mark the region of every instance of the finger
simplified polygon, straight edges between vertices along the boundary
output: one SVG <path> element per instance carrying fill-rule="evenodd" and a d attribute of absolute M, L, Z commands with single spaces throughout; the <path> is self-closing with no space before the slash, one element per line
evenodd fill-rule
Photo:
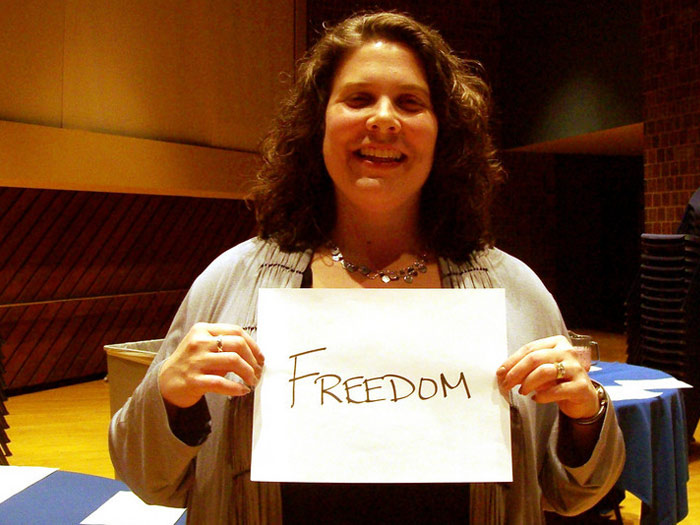
<path fill-rule="evenodd" d="M 554 383 L 550 387 L 537 392 L 533 398 L 537 403 L 557 403 L 561 411 L 570 417 L 575 418 L 588 417 L 596 413 L 599 408 L 599 404 L 595 390 L 588 382 L 582 381 L 569 381 L 561 383 Z"/>
<path fill-rule="evenodd" d="M 237 381 L 230 380 L 217 375 L 203 375 L 198 378 L 198 385 L 203 391 L 236 397 L 245 395 L 251 392 L 251 388 Z"/>
<path fill-rule="evenodd" d="M 241 335 L 227 335 L 223 336 L 219 336 L 223 338 L 224 346 L 223 350 L 226 352 L 234 352 L 242 357 L 246 362 L 252 366 L 258 376 L 259 377 L 262 372 L 262 367 L 259 363 L 250 345 L 251 338 Z"/>
<path fill-rule="evenodd" d="M 227 373 L 232 372 L 242 379 L 248 386 L 256 386 L 261 376 L 260 368 L 255 364 L 255 368 L 241 356 L 234 352 L 222 352 L 213 354 L 209 357 L 208 364 L 203 373 L 215 374 L 219 376 L 225 376 Z"/>
<path fill-rule="evenodd" d="M 265 359 L 263 354 L 259 346 L 255 340 L 245 331 L 241 329 L 241 336 L 245 339 L 255 358 L 257 363 L 260 367 L 264 366 Z"/>
<path fill-rule="evenodd" d="M 551 348 L 555 348 L 563 342 L 567 341 L 565 337 L 558 335 L 533 341 L 523 346 L 505 360 L 499 369 L 499 374 L 504 375 L 508 373 L 514 365 L 518 363 L 525 356 L 535 351 Z"/>
<path fill-rule="evenodd" d="M 539 391 L 549 388 L 553 385 L 556 385 L 558 380 L 563 380 L 566 376 L 559 378 L 558 369 L 556 363 L 546 363 L 539 366 L 529 374 L 525 378 L 522 382 L 519 392 L 523 395 L 527 395 L 534 391 L 540 392 Z"/>
<path fill-rule="evenodd" d="M 208 324 L 207 328 L 210 334 L 215 337 L 218 336 L 238 336 L 243 338 L 246 342 L 255 360 L 255 363 L 261 366 L 264 364 L 264 357 L 256 341 L 244 330 L 240 327 L 236 325 L 219 323 Z"/>
<path fill-rule="evenodd" d="M 505 389 L 512 389 L 515 385 L 522 384 L 525 379 L 539 367 L 545 365 L 549 366 L 561 359 L 555 351 L 550 348 L 545 350 L 534 350 L 524 356 L 516 363 L 512 367 L 505 375 L 498 378 Z"/>
<path fill-rule="evenodd" d="M 262 374 L 262 368 L 258 363 L 248 343 L 248 339 L 239 335 L 220 335 L 215 338 L 209 358 L 210 367 L 215 365 L 217 373 L 221 373 L 234 372 L 242 378 L 250 385 L 255 385 Z"/>

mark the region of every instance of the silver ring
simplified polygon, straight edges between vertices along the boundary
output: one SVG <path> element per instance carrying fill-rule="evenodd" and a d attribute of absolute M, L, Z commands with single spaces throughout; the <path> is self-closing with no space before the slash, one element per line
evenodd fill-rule
<path fill-rule="evenodd" d="M 216 337 L 216 342 L 217 352 L 222 352 L 223 350 L 223 337 L 220 335 Z"/>
<path fill-rule="evenodd" d="M 565 373 L 566 371 L 563 362 L 559 361 L 559 362 L 554 363 L 556 368 L 556 380 L 560 380 L 564 378 L 565 377 Z"/>

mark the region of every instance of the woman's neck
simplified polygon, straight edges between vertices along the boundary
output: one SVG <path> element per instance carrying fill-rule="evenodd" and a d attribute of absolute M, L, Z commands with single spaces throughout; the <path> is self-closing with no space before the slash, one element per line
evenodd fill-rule
<path fill-rule="evenodd" d="M 340 248 L 347 259 L 370 265 L 375 268 L 382 268 L 390 266 L 403 256 L 408 254 L 414 256 L 422 252 L 422 245 L 418 228 L 418 220 L 417 213 L 406 214 L 394 213 L 359 214 L 346 209 L 338 215 L 332 238 L 333 242 Z"/>

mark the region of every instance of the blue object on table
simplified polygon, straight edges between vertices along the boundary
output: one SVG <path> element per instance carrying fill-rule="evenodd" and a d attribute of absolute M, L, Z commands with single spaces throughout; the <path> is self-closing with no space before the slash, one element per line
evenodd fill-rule
<path fill-rule="evenodd" d="M 73 525 L 77 525 L 119 491 L 128 491 L 129 489 L 124 483 L 112 479 L 63 471 L 56 471 L 0 504 L 0 525 Z M 177 525 L 186 525 L 186 513 L 177 521 Z"/>
<path fill-rule="evenodd" d="M 616 486 L 635 495 L 647 506 L 642 513 L 641 524 L 676 524 L 688 515 L 687 489 L 688 475 L 688 449 L 684 408 L 681 393 L 676 389 L 655 390 L 662 394 L 655 398 L 614 401 L 614 406 L 626 444 L 626 460 L 623 472 Z M 632 380 L 669 378 L 669 374 L 653 369 L 621 363 L 599 362 L 600 371 L 591 372 L 589 376 L 605 386 L 616 385 L 615 380 Z"/>

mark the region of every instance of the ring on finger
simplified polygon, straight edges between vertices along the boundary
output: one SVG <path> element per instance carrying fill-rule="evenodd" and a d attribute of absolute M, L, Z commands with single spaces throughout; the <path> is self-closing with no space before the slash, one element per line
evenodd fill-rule
<path fill-rule="evenodd" d="M 556 380 L 560 380 L 565 378 L 565 376 L 566 370 L 563 362 L 561 361 L 557 361 L 559 362 L 554 363 L 556 368 Z"/>
<path fill-rule="evenodd" d="M 220 335 L 216 337 L 216 344 L 217 352 L 222 352 L 223 350 L 223 337 Z"/>

